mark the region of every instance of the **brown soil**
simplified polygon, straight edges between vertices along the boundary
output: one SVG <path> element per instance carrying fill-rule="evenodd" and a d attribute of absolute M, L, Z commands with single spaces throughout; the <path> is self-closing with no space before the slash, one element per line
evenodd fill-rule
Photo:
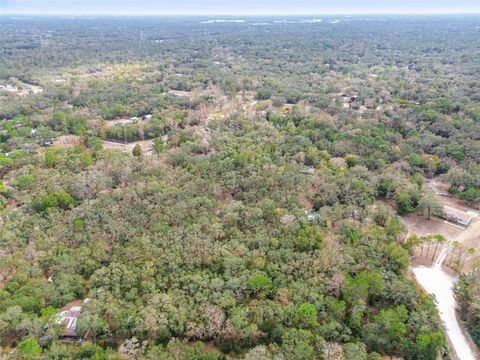
<path fill-rule="evenodd" d="M 117 150 L 119 150 L 125 152 L 130 152 L 130 154 L 137 143 L 141 146 L 143 153 L 143 155 L 150 156 L 155 155 L 152 149 L 153 140 L 145 140 L 128 143 L 119 143 L 106 140 L 105 141 L 104 139 L 103 144 L 104 149 Z"/>
<path fill-rule="evenodd" d="M 53 146 L 60 147 L 74 147 L 83 143 L 83 141 L 81 137 L 77 135 L 73 135 L 72 134 L 68 135 L 64 135 L 60 136 L 53 142 Z"/>

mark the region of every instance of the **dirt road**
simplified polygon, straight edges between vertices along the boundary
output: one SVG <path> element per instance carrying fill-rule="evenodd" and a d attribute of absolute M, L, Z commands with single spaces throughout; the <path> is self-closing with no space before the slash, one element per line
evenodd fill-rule
<path fill-rule="evenodd" d="M 457 304 L 453 294 L 453 288 L 457 278 L 449 274 L 442 267 L 449 250 L 449 246 L 453 241 L 457 241 L 466 247 L 475 248 L 480 254 L 480 218 L 477 211 L 461 201 L 452 197 L 448 193 L 448 185 L 438 179 L 433 179 L 426 183 L 443 205 L 467 212 L 473 218 L 467 227 L 434 217 L 429 220 L 417 215 L 411 215 L 403 217 L 403 221 L 407 226 L 409 233 L 414 233 L 420 236 L 439 234 L 443 235 L 447 241 L 447 245 L 443 246 L 438 256 L 431 266 L 416 266 L 411 269 L 417 280 L 427 293 L 434 295 L 437 301 L 436 305 L 447 335 L 456 354 L 456 358 L 460 360 L 473 360 L 480 357 L 478 349 L 466 333 L 457 317 Z"/>

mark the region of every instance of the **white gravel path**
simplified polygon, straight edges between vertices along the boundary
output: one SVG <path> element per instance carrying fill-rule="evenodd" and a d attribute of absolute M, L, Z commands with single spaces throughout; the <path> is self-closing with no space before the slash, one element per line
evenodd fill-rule
<path fill-rule="evenodd" d="M 442 270 L 441 265 L 445 259 L 448 247 L 446 245 L 434 265 L 431 267 L 420 266 L 411 268 L 418 282 L 424 289 L 428 293 L 434 295 L 437 301 L 437 309 L 446 329 L 447 335 L 454 348 L 459 360 L 476 360 L 475 353 L 471 348 L 467 340 L 462 331 L 456 315 L 456 301 L 453 294 L 453 288 L 457 279 Z"/>

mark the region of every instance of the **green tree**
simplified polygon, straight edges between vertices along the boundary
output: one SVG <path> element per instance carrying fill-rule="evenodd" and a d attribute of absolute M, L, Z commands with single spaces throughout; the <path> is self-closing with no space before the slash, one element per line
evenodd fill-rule
<path fill-rule="evenodd" d="M 73 207 L 77 205 L 77 202 L 70 194 L 63 190 L 61 190 L 53 194 L 56 197 L 58 204 L 59 207 L 63 209 L 68 209 Z"/>
<path fill-rule="evenodd" d="M 382 178 L 381 178 L 378 183 L 377 188 L 377 192 L 379 197 L 387 198 L 391 197 L 394 191 L 394 183 L 392 179 Z"/>
<path fill-rule="evenodd" d="M 165 151 L 165 146 L 164 141 L 160 138 L 156 138 L 158 139 L 154 139 L 152 143 L 152 147 L 154 151 L 158 156 Z"/>
<path fill-rule="evenodd" d="M 365 344 L 364 344 L 360 342 L 356 343 L 349 343 L 345 344 L 343 348 L 344 348 L 345 359 L 360 360 L 367 360 L 369 359 Z"/>
<path fill-rule="evenodd" d="M 408 311 L 404 305 L 400 305 L 393 309 L 382 310 L 379 314 L 374 317 L 373 322 L 367 323 L 362 329 L 363 337 L 367 346 L 371 349 L 375 351 L 394 354 L 401 356 L 406 349 L 408 342 L 405 336 L 407 332 L 406 322 L 408 318 Z"/>
<path fill-rule="evenodd" d="M 22 359 L 31 360 L 37 358 L 42 353 L 42 349 L 39 345 L 37 341 L 34 339 L 25 339 L 19 344 L 17 349 L 19 354 Z"/>
<path fill-rule="evenodd" d="M 373 302 L 374 298 L 382 293 L 384 289 L 384 281 L 379 273 L 365 271 L 358 274 L 354 277 L 347 277 L 343 287 L 343 296 L 349 305 L 350 319 L 351 324 L 355 327 L 360 328 L 361 326 L 362 319 L 368 303 Z"/>
<path fill-rule="evenodd" d="M 0 181 L 0 194 L 4 195 L 8 195 L 8 194 L 10 191 L 4 183 Z"/>
<path fill-rule="evenodd" d="M 22 190 L 27 188 L 34 182 L 34 178 L 33 175 L 29 174 L 19 175 L 15 180 L 15 186 Z"/>
<path fill-rule="evenodd" d="M 6 174 L 10 167 L 12 167 L 14 164 L 14 160 L 7 156 L 1 152 L 0 153 L 0 177 L 1 177 L 5 174 Z"/>
<path fill-rule="evenodd" d="M 102 347 L 98 345 L 88 341 L 88 342 L 83 343 L 77 351 L 76 354 L 75 358 L 78 359 L 92 359 L 96 360 L 107 359 L 105 352 L 105 351 Z"/>
<path fill-rule="evenodd" d="M 443 206 L 439 199 L 433 194 L 429 193 L 428 193 L 423 196 L 420 199 L 418 203 L 417 209 L 423 213 L 426 216 L 427 220 L 430 220 L 432 214 L 443 210 Z"/>
<path fill-rule="evenodd" d="M 435 244 L 434 252 L 432 256 L 432 261 L 434 260 L 437 253 L 437 249 L 439 245 L 444 244 L 446 241 L 445 237 L 444 237 L 441 235 L 437 234 L 432 236 L 432 239 Z"/>
<path fill-rule="evenodd" d="M 59 154 L 59 149 L 54 147 L 50 147 L 45 150 L 44 162 L 47 167 L 51 167 L 51 168 L 56 166 L 60 163 L 61 159 L 58 154 Z"/>
<path fill-rule="evenodd" d="M 47 306 L 49 307 L 43 308 L 40 311 L 41 316 L 40 317 L 43 322 L 46 323 L 50 320 L 53 315 L 57 314 L 60 310 L 51 306 Z"/>
<path fill-rule="evenodd" d="M 261 274 L 257 274 L 249 278 L 246 285 L 248 290 L 249 294 L 256 296 L 260 295 L 264 295 L 266 296 L 272 291 L 273 287 L 273 283 L 271 279 L 265 275 Z"/>
<path fill-rule="evenodd" d="M 461 275 L 454 289 L 456 297 L 459 301 L 461 318 L 465 323 L 467 328 L 476 344 L 480 346 L 480 308 L 478 305 L 480 302 L 480 269 L 477 268 L 470 272 Z"/>
<path fill-rule="evenodd" d="M 91 149 L 91 151 L 95 153 L 101 151 L 103 148 L 103 142 L 101 138 L 95 136 L 91 136 L 87 138 L 86 144 L 89 149 Z"/>
<path fill-rule="evenodd" d="M 83 314 L 78 318 L 76 331 L 78 335 L 83 337 L 87 339 L 91 339 L 95 340 L 96 339 L 107 331 L 107 326 L 105 322 L 102 318 L 95 314 L 86 314 L 81 313 Z"/>
<path fill-rule="evenodd" d="M 391 243 L 386 246 L 387 263 L 385 263 L 385 267 L 390 270 L 394 271 L 395 273 L 400 274 L 408 268 L 409 262 L 409 256 L 406 250 L 396 243 Z"/>
<path fill-rule="evenodd" d="M 35 211 L 40 212 L 47 210 L 49 208 L 53 208 L 57 207 L 66 210 L 72 208 L 77 205 L 77 201 L 69 194 L 65 190 L 60 190 L 60 191 L 42 196 L 38 196 L 32 200 L 32 206 Z"/>
<path fill-rule="evenodd" d="M 317 317 L 317 310 L 313 304 L 308 303 L 304 303 L 298 307 L 295 313 L 295 322 L 301 327 L 306 329 L 311 328 L 318 326 Z"/>
<path fill-rule="evenodd" d="M 414 194 L 413 194 L 409 191 L 405 189 L 398 191 L 395 197 L 395 199 L 397 207 L 397 212 L 401 215 L 402 215 L 415 212 L 416 204 L 416 200 Z"/>
<path fill-rule="evenodd" d="M 259 100 L 268 100 L 272 95 L 270 90 L 266 88 L 262 88 L 258 90 L 255 96 L 256 99 Z"/>
<path fill-rule="evenodd" d="M 472 187 L 463 192 L 459 194 L 459 198 L 463 200 L 475 202 L 480 202 L 480 188 L 474 188 Z"/>
<path fill-rule="evenodd" d="M 323 242 L 323 238 L 320 230 L 317 225 L 311 225 L 303 224 L 301 229 L 299 231 L 298 236 L 295 243 L 297 248 L 302 251 L 312 251 L 318 249 Z"/>
<path fill-rule="evenodd" d="M 323 355 L 323 348 L 325 343 L 324 339 L 307 330 L 299 329 L 289 329 L 282 335 L 282 345 L 280 350 L 286 359 L 309 360 L 316 358 L 321 358 Z"/>
<path fill-rule="evenodd" d="M 443 333 L 439 332 L 435 332 L 430 334 L 420 334 L 417 338 L 416 342 L 416 346 L 417 358 L 420 360 L 434 360 L 438 359 L 440 350 L 445 346 L 445 339 Z"/>

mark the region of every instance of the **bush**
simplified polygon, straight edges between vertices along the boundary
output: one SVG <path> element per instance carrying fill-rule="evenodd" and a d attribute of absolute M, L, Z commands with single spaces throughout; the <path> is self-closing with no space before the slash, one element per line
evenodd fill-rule
<path fill-rule="evenodd" d="M 470 201 L 480 201 L 480 189 L 478 188 L 470 188 L 465 191 L 459 194 L 459 198 L 463 200 Z"/>
<path fill-rule="evenodd" d="M 26 175 L 22 175 L 16 178 L 15 182 L 15 186 L 20 189 L 22 190 L 27 188 L 33 183 L 34 179 L 34 177 L 33 176 L 29 174 L 24 174 Z"/>
<path fill-rule="evenodd" d="M 141 146 L 137 143 L 132 150 L 132 155 L 136 157 L 141 157 L 142 155 L 142 150 Z"/>
<path fill-rule="evenodd" d="M 32 202 L 33 209 L 37 212 L 43 212 L 49 208 L 53 208 L 57 207 L 65 210 L 73 207 L 77 205 L 76 200 L 69 194 L 66 191 L 62 190 L 52 194 L 48 194 L 40 197 L 35 198 Z"/>
<path fill-rule="evenodd" d="M 399 192 L 398 192 L 395 198 L 397 209 L 398 215 L 402 215 L 410 213 L 414 213 L 416 211 L 417 201 L 415 197 L 415 196 L 404 190 L 403 190 Z"/>
<path fill-rule="evenodd" d="M 40 355 L 42 353 L 42 349 L 39 345 L 37 341 L 34 339 L 26 339 L 19 344 L 18 349 L 18 353 L 22 359 L 33 359 Z"/>
<path fill-rule="evenodd" d="M 87 147 L 93 151 L 93 152 L 97 152 L 103 149 L 103 143 L 101 138 L 94 136 L 90 137 L 89 137 L 86 142 Z"/>
<path fill-rule="evenodd" d="M 272 95 L 270 90 L 265 88 L 260 88 L 262 89 L 259 89 L 255 96 L 256 99 L 259 100 L 266 100 L 270 99 L 271 95 Z"/>

